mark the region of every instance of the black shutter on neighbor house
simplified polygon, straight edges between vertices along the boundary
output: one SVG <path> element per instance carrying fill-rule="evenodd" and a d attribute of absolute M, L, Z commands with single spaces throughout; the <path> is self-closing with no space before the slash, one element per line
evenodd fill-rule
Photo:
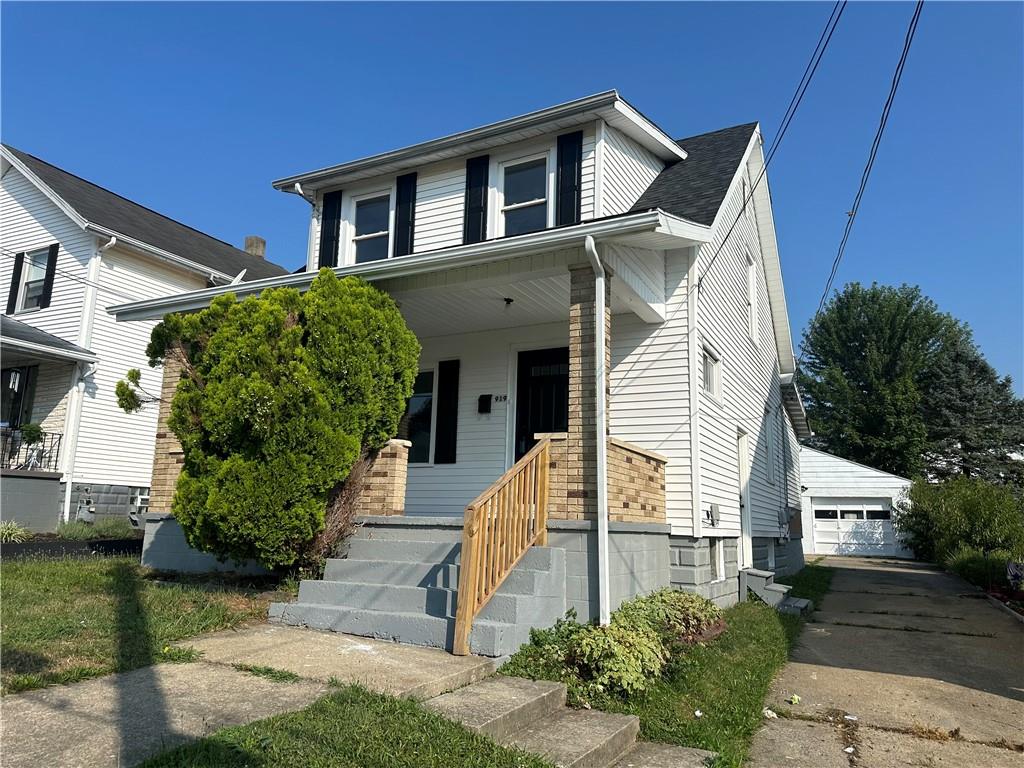
<path fill-rule="evenodd" d="M 342 190 L 324 193 L 322 203 L 321 226 L 318 263 L 318 267 L 335 267 L 338 263 L 341 215 Z"/>
<path fill-rule="evenodd" d="M 466 169 L 466 181 L 464 235 L 463 242 L 466 244 L 480 242 L 486 239 L 487 202 L 488 192 L 489 156 L 485 155 L 467 160 Z"/>
<path fill-rule="evenodd" d="M 18 294 L 21 282 L 25 253 L 21 252 L 16 254 L 14 262 L 7 305 L 6 314 L 13 315 L 17 308 Z"/>
<path fill-rule="evenodd" d="M 50 304 L 52 294 L 57 258 L 59 250 L 59 244 L 54 244 L 49 247 L 42 291 L 39 302 L 39 309 L 47 308 Z"/>
<path fill-rule="evenodd" d="M 456 463 L 459 375 L 460 364 L 458 359 L 438 362 L 438 369 L 436 424 L 434 455 L 434 464 L 451 464 Z"/>
<path fill-rule="evenodd" d="M 580 223 L 581 213 L 582 152 L 583 132 L 577 132 L 557 136 L 557 184 L 556 207 L 556 226 Z"/>
<path fill-rule="evenodd" d="M 398 177 L 396 181 L 396 226 L 393 256 L 401 256 L 408 255 L 413 252 L 414 234 L 415 204 L 417 181 L 417 174 L 413 172 Z"/>

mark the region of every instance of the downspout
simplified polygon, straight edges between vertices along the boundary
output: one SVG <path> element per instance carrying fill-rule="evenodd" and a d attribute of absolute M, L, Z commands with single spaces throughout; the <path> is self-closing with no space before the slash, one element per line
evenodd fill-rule
<path fill-rule="evenodd" d="M 611 603 L 609 566 L 609 520 L 607 498 L 607 418 L 605 352 L 607 342 L 605 322 L 606 306 L 606 275 L 592 235 L 585 237 L 585 250 L 595 274 L 595 342 L 596 423 L 597 471 L 598 571 L 599 619 L 601 626 L 610 624 Z"/>

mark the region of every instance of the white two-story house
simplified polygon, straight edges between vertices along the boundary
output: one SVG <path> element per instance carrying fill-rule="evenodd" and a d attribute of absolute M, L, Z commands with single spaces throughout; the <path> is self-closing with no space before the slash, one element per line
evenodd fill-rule
<path fill-rule="evenodd" d="M 0 470 L 3 474 L 3 516 L 40 531 L 52 531 L 60 520 L 72 519 L 80 510 L 102 515 L 122 515 L 145 509 L 150 488 L 157 421 L 154 408 L 127 415 L 118 406 L 113 388 L 131 367 L 142 370 L 144 388 L 158 394 L 162 375 L 148 367 L 145 351 L 154 322 L 118 326 L 106 309 L 113 304 L 168 295 L 242 279 L 270 278 L 287 272 L 262 258 L 262 242 L 254 237 L 251 254 L 183 225 L 6 144 L 0 150 L 0 290 L 5 291 L 2 321 L 2 413 L 0 419 Z M 41 441 L 26 440 L 21 428 L 30 424 L 42 430 Z"/>
<path fill-rule="evenodd" d="M 449 572 L 389 568 L 388 563 L 445 556 L 428 546 L 397 546 L 420 539 L 468 543 L 491 536 L 472 556 L 488 562 L 478 573 L 462 553 L 458 605 L 475 616 L 473 648 L 503 653 L 523 638 L 524 620 L 487 614 L 491 594 L 514 589 L 506 574 L 524 566 L 555 574 L 528 622 L 550 622 L 570 606 L 584 617 L 604 618 L 623 598 L 669 584 L 700 592 L 724 604 L 738 599 L 741 570 L 796 568 L 802 561 L 798 532 L 800 496 L 798 438 L 809 431 L 793 378 L 795 363 L 759 129 L 756 122 L 676 140 L 613 90 L 427 142 L 281 179 L 273 185 L 309 206 L 307 272 L 114 307 L 118 320 L 153 320 L 167 312 L 196 310 L 227 289 L 244 296 L 273 285 L 308 287 L 319 267 L 366 279 L 393 296 L 424 350 L 407 421 L 387 461 L 401 460 L 400 495 L 372 512 L 346 560 L 330 561 L 324 582 L 304 584 L 299 603 L 274 609 L 282 620 L 437 645 L 460 645 L 453 601 L 434 601 L 431 590 L 457 589 Z M 353 585 L 380 582 L 370 605 Z M 429 630 L 408 618 L 410 611 L 438 619 Z M 468 609 L 465 589 L 482 590 Z M 425 589 L 421 607 L 413 593 L 390 590 Z M 551 556 L 517 551 L 523 543 Z M 169 498 L 153 506 L 168 511 Z"/>

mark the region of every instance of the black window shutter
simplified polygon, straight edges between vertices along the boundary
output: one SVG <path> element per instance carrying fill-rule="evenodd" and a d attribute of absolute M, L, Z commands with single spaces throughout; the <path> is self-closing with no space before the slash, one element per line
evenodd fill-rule
<path fill-rule="evenodd" d="M 464 235 L 463 242 L 466 244 L 480 242 L 486 239 L 487 200 L 488 194 L 489 156 L 485 155 L 467 160 L 466 169 L 466 181 Z"/>
<path fill-rule="evenodd" d="M 323 194 L 318 265 L 320 267 L 337 267 L 340 235 L 342 191 L 337 190 Z"/>
<path fill-rule="evenodd" d="M 556 208 L 556 225 L 560 226 L 579 223 L 581 218 L 582 152 L 583 132 L 579 131 L 558 136 L 557 141 L 557 185 Z"/>
<path fill-rule="evenodd" d="M 16 312 L 17 308 L 18 293 L 20 287 L 25 253 L 21 252 L 16 254 L 14 262 L 6 313 L 11 316 Z"/>
<path fill-rule="evenodd" d="M 459 374 L 460 364 L 458 360 L 439 361 L 438 368 L 436 423 L 434 459 L 434 464 L 451 464 L 456 463 Z"/>
<path fill-rule="evenodd" d="M 47 308 L 50 304 L 52 294 L 57 258 L 59 250 L 59 244 L 54 244 L 49 247 L 42 291 L 39 302 L 40 309 Z"/>
<path fill-rule="evenodd" d="M 394 256 L 410 255 L 413 251 L 414 235 L 415 205 L 417 182 L 417 174 L 413 172 L 398 177 L 396 181 L 396 229 L 394 243 Z"/>

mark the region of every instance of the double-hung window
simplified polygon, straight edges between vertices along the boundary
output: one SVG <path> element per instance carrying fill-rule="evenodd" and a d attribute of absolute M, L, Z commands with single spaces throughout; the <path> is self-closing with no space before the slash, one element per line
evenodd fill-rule
<path fill-rule="evenodd" d="M 354 198 L 353 215 L 353 243 L 355 263 L 364 263 L 389 258 L 390 251 L 391 193 L 374 193 Z"/>
<path fill-rule="evenodd" d="M 548 226 L 549 214 L 549 187 L 548 154 L 540 156 L 503 163 L 501 167 L 501 199 L 500 214 L 503 226 L 502 231 L 505 236 L 517 235 L 542 230 Z"/>
<path fill-rule="evenodd" d="M 721 362 L 719 357 L 708 347 L 704 347 L 702 351 L 702 380 L 704 392 L 716 399 L 721 399 Z"/>
<path fill-rule="evenodd" d="M 23 277 L 18 305 L 18 311 L 28 311 L 40 308 L 44 288 L 46 268 L 48 260 L 48 248 L 26 253 L 24 258 Z"/>

